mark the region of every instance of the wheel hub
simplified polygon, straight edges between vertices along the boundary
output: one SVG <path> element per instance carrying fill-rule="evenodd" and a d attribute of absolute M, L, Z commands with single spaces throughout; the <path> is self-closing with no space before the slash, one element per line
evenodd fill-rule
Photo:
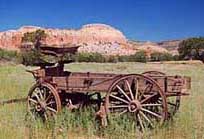
<path fill-rule="evenodd" d="M 36 105 L 36 109 L 37 111 L 41 111 L 46 109 L 46 103 L 42 101 L 40 102 Z"/>
<path fill-rule="evenodd" d="M 140 110 L 141 108 L 141 103 L 137 100 L 132 100 L 134 101 L 130 102 L 128 108 L 129 112 L 136 112 Z"/>

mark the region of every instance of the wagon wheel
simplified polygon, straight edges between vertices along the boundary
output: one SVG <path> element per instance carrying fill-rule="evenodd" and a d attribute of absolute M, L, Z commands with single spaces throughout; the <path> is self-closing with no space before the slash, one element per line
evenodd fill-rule
<path fill-rule="evenodd" d="M 174 96 L 170 97 L 167 97 L 166 102 L 167 100 L 168 115 L 169 119 L 170 118 L 178 111 L 180 106 L 181 96 Z M 142 73 L 143 75 L 148 76 L 166 76 L 166 74 L 162 72 L 158 71 L 149 71 Z M 158 103 L 162 102 L 161 99 L 158 99 Z"/>
<path fill-rule="evenodd" d="M 27 100 L 28 111 L 36 118 L 39 117 L 41 117 L 43 121 L 45 121 L 49 118 L 55 116 L 61 109 L 61 102 L 58 94 L 55 88 L 51 85 L 47 83 L 42 83 L 44 84 L 36 84 L 30 89 Z"/>
<path fill-rule="evenodd" d="M 150 78 L 143 75 L 139 75 L 136 74 L 132 75 L 128 75 L 121 78 L 114 82 L 109 89 L 105 100 L 105 109 L 108 116 L 112 116 L 115 118 L 122 116 L 129 115 L 135 120 L 136 120 L 136 125 L 143 131 L 144 131 L 148 128 L 153 128 L 157 125 L 163 123 L 167 116 L 167 109 L 166 98 L 163 91 L 161 89 L 155 81 Z M 161 103 L 157 103 L 158 98 L 161 98 L 162 102 Z"/>

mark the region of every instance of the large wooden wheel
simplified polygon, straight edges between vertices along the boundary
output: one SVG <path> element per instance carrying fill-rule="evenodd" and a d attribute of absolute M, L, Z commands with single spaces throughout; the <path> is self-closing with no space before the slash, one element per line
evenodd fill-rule
<path fill-rule="evenodd" d="M 51 117 L 52 117 L 58 113 L 61 109 L 61 102 L 58 94 L 55 88 L 51 85 L 47 83 L 44 83 L 40 84 L 36 84 L 30 89 L 27 100 L 28 110 L 34 117 L 40 117 L 44 120 L 46 120 Z"/>
<path fill-rule="evenodd" d="M 168 116 L 170 118 L 172 118 L 176 113 L 178 111 L 180 106 L 181 96 L 177 95 L 178 96 L 174 95 L 176 96 L 167 96 L 167 97 L 166 101 L 167 100 Z M 152 76 L 166 76 L 166 74 L 162 72 L 158 71 L 149 71 L 141 73 L 143 74 L 143 75 L 151 77 Z M 161 103 L 162 102 L 161 99 L 158 99 L 158 103 Z M 165 94 L 167 93 L 166 91 Z"/>
<path fill-rule="evenodd" d="M 154 127 L 159 124 L 157 123 L 162 124 L 167 117 L 167 109 L 166 98 L 163 91 L 161 89 L 155 81 L 150 78 L 143 75 L 139 75 L 136 74 L 132 75 L 128 75 L 121 78 L 114 82 L 109 89 L 109 90 L 106 96 L 105 103 L 105 109 L 108 116 L 112 116 L 115 118 L 122 116 L 129 115 L 135 120 L 136 120 L 136 125 L 143 131 L 144 131 L 148 128 L 154 128 Z M 161 103 L 157 103 L 159 98 L 161 99 Z"/>

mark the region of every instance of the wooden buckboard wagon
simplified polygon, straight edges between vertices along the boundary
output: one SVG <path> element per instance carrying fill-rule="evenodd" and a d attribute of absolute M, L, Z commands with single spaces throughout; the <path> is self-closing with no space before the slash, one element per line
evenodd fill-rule
<path fill-rule="evenodd" d="M 27 100 L 28 108 L 32 115 L 39 116 L 44 120 L 46 120 L 59 112 L 63 106 L 71 110 L 81 108 L 91 104 L 94 104 L 98 106 L 98 111 L 96 111 L 96 115 L 101 119 L 101 124 L 105 126 L 108 124 L 107 119 L 111 116 L 116 118 L 127 114 L 133 116 L 138 127 L 143 131 L 147 127 L 153 128 L 157 123 L 162 123 L 166 120 L 172 117 L 179 108 L 181 96 L 188 95 L 187 91 L 191 88 L 191 81 L 189 77 L 177 76 L 169 76 L 161 72 L 155 71 L 149 71 L 139 74 L 121 74 L 99 73 L 93 73 L 85 72 L 87 73 L 64 71 L 64 64 L 72 62 L 70 61 L 64 61 L 62 57 L 67 53 L 74 54 L 77 50 L 78 47 L 64 48 L 41 47 L 40 52 L 44 54 L 57 56 L 59 60 L 57 63 L 38 63 L 39 69 L 30 71 L 36 80 L 36 84 L 30 88 Z"/>

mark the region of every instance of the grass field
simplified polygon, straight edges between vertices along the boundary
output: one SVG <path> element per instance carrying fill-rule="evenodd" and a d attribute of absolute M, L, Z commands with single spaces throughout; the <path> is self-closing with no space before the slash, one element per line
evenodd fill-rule
<path fill-rule="evenodd" d="M 121 63 L 111 64 L 107 63 L 103 64 L 91 63 L 74 63 L 65 67 L 71 71 L 89 72 L 122 73 L 141 73 L 148 70 L 157 70 L 162 71 L 171 75 L 179 74 L 180 75 L 191 76 L 192 80 L 192 88 L 190 96 L 183 97 L 181 106 L 179 112 L 175 115 L 174 119 L 161 128 L 148 132 L 142 137 L 139 134 L 132 126 L 132 125 L 129 121 L 125 120 L 121 123 L 116 123 L 105 129 L 99 131 L 95 123 L 93 116 L 94 115 L 92 111 L 88 112 L 87 111 L 71 113 L 67 111 L 63 111 L 57 118 L 57 122 L 54 124 L 51 122 L 43 124 L 39 121 L 26 121 L 26 103 L 4 105 L 0 107 L 0 139 L 18 139 L 35 138 L 39 139 L 46 138 L 52 138 L 87 139 L 100 139 L 113 138 L 120 139 L 126 138 L 128 139 L 137 137 L 152 139 L 204 139 L 204 65 L 200 64 L 157 64 L 127 63 Z M 9 64 L 4 64 L 0 63 L 0 101 L 8 99 L 26 97 L 29 89 L 34 82 L 31 74 L 25 72 L 25 69 L 29 69 L 32 67 L 25 67 L 21 65 Z"/>

